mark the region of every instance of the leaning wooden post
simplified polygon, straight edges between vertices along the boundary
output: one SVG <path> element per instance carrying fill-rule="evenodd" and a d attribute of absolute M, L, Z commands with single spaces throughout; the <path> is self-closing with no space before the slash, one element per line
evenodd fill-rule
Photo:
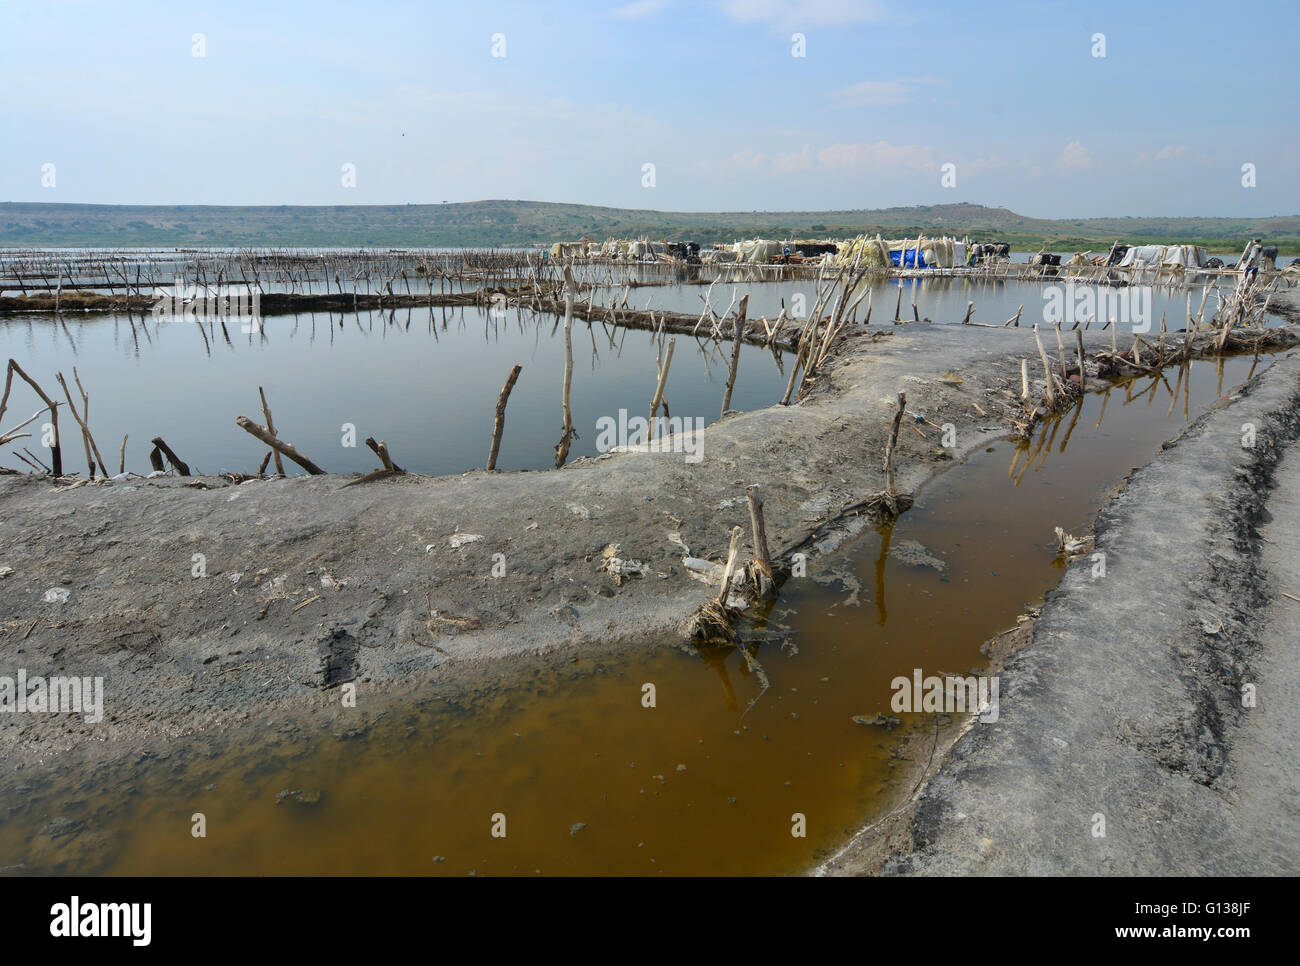
<path fill-rule="evenodd" d="M 53 439 L 51 450 L 51 460 L 52 476 L 62 477 L 61 443 L 57 415 L 58 403 L 51 399 L 44 391 L 21 367 L 12 357 L 8 364 L 4 393 L 0 400 L 0 418 L 2 418 L 8 403 L 14 373 L 18 375 L 33 389 L 49 410 Z"/>
<path fill-rule="evenodd" d="M 896 516 L 898 512 L 895 496 L 895 476 L 894 455 L 902 420 L 905 410 L 905 393 L 898 392 L 898 407 L 893 419 L 891 430 L 886 449 L 884 465 L 885 481 L 885 499 L 891 513 Z"/>
<path fill-rule="evenodd" d="M 383 467 L 386 472 L 397 474 L 406 472 L 392 461 L 385 441 L 377 441 L 372 437 L 367 437 L 365 443 L 379 458 Z"/>
<path fill-rule="evenodd" d="M 82 430 L 83 444 L 89 470 L 89 479 L 93 481 L 95 477 L 95 460 L 92 450 L 91 438 L 84 418 L 78 414 L 67 384 L 61 372 L 56 375 L 56 379 L 64 390 L 74 419 Z M 108 474 L 105 468 L 103 475 L 107 478 Z"/>
<path fill-rule="evenodd" d="M 729 589 L 739 549 L 740 539 L 743 532 L 741 526 L 734 526 L 731 535 L 727 561 L 724 571 L 721 588 L 717 600 L 719 606 L 725 609 Z"/>
<path fill-rule="evenodd" d="M 272 416 L 262 387 L 259 385 L 259 394 L 266 419 L 267 430 L 270 434 L 275 435 L 275 430 L 273 423 Z M 272 449 L 277 475 L 284 476 L 284 471 L 280 453 L 276 450 Z"/>
<path fill-rule="evenodd" d="M 501 439 L 504 427 L 505 412 L 510 394 L 522 369 L 522 365 L 516 364 L 509 375 L 499 396 L 496 406 L 494 427 L 489 457 L 486 467 L 488 471 L 495 471 L 497 458 Z"/>
<path fill-rule="evenodd" d="M 572 438 L 576 435 L 573 427 L 570 404 L 570 398 L 573 364 L 571 336 L 571 329 L 574 307 L 574 284 L 571 267 L 567 264 L 564 268 L 565 304 L 564 332 L 565 350 L 565 372 L 562 393 L 563 425 L 562 437 L 556 448 L 556 469 L 562 468 L 567 460 Z"/>
<path fill-rule="evenodd" d="M 1028 401 L 1029 397 L 1028 364 L 1028 359 L 1022 359 L 1021 364 L 1021 375 L 1022 391 L 1021 395 L 1023 400 Z"/>
<path fill-rule="evenodd" d="M 747 293 L 740 301 L 734 325 L 732 353 L 728 378 L 725 388 L 721 411 L 721 415 L 725 415 L 730 406 L 733 390 L 737 375 L 741 348 L 743 344 L 743 335 L 749 295 Z"/>
<path fill-rule="evenodd" d="M 649 439 L 655 439 L 655 422 L 657 411 L 663 403 L 668 375 L 675 347 L 675 338 L 668 340 L 665 357 L 658 365 L 658 378 L 656 388 L 650 405 L 648 435 Z"/>
<path fill-rule="evenodd" d="M 236 423 L 244 430 L 302 467 L 311 475 L 326 475 L 325 471 L 299 452 L 290 444 L 272 435 L 260 425 L 241 415 L 237 418 Z M 155 444 L 159 444 L 161 440 L 155 439 Z"/>
<path fill-rule="evenodd" d="M 755 557 L 754 575 L 756 588 L 761 598 L 769 596 L 774 589 L 773 574 L 763 512 L 763 503 L 759 495 L 759 487 L 755 484 L 745 487 L 750 514 L 751 526 L 751 536 Z"/>
<path fill-rule="evenodd" d="M 155 452 L 159 452 L 166 457 L 177 471 L 179 475 L 187 477 L 191 475 L 189 466 L 177 457 L 173 450 L 169 447 L 161 437 L 155 437 L 152 441 L 155 448 Z M 154 460 L 152 455 L 151 460 L 154 464 L 156 469 L 161 469 L 161 459 Z"/>
<path fill-rule="evenodd" d="M 971 317 L 973 313 L 973 301 L 968 301 L 968 303 L 964 319 L 962 324 L 970 324 Z"/>
<path fill-rule="evenodd" d="M 1037 323 L 1034 323 L 1033 329 L 1041 361 L 1044 366 L 1046 381 L 1047 404 L 1049 408 L 1054 408 L 1055 404 L 1055 394 L 1053 386 L 1053 378 L 1049 361 L 1041 340 Z"/>

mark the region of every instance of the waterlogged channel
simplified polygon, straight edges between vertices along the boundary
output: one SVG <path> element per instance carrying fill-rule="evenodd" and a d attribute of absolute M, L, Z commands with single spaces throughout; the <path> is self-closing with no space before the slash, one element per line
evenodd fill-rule
<path fill-rule="evenodd" d="M 892 679 L 983 668 L 982 642 L 1016 622 L 1061 576 L 1052 528 L 1083 532 L 1109 488 L 1218 398 L 1246 380 L 1252 361 L 1200 362 L 1158 379 L 1142 378 L 1090 396 L 1026 445 L 999 441 L 931 481 L 892 531 L 865 530 L 829 556 L 814 558 L 807 577 L 789 579 L 767 614 L 755 615 L 748 648 L 757 668 L 736 649 L 647 646 L 643 653 L 575 654 L 503 665 L 455 688 L 434 678 L 402 696 L 362 697 L 358 711 L 324 717 L 265 715 L 220 734 L 179 739 L 139 759 L 45 777 L 19 772 L 0 791 L 0 866 L 11 870 L 123 874 L 628 874 L 797 873 L 806 870 L 909 792 L 938 722 L 934 714 L 902 714 L 895 729 L 857 722 L 891 714 Z M 795 812 L 806 818 L 806 838 L 791 835 Z M 642 706 L 645 684 L 654 684 L 655 708 Z M 190 834 L 201 812 L 207 837 Z"/>

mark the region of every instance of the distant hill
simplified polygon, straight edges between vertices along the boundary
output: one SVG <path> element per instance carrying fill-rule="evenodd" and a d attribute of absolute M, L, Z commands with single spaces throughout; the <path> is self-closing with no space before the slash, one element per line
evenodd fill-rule
<path fill-rule="evenodd" d="M 902 236 L 945 232 L 978 240 L 1010 241 L 1017 248 L 1075 249 L 1108 247 L 1112 241 L 1161 243 L 1194 242 L 1237 254 L 1250 236 L 1263 236 L 1287 254 L 1300 253 L 1300 215 L 1266 218 L 1100 218 L 1069 220 L 1033 219 L 1005 209 L 966 203 L 873 209 L 791 212 L 668 212 L 543 202 L 491 200 L 439 205 L 261 206 L 136 206 L 0 202 L 0 247 L 150 247 L 259 246 L 421 247 L 522 246 L 582 238 L 628 237 L 715 242 L 755 236 L 842 237 L 863 232 Z"/>

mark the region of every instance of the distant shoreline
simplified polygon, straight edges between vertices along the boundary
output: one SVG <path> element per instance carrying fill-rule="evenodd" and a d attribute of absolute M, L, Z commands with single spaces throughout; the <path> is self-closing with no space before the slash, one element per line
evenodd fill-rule
<path fill-rule="evenodd" d="M 246 206 L 122 205 L 0 202 L 0 248 L 170 248 L 276 247 L 412 248 L 524 247 L 590 238 L 692 239 L 706 245 L 749 237 L 844 238 L 863 233 L 900 237 L 918 234 L 968 236 L 974 241 L 1005 241 L 1017 250 L 1071 251 L 1107 248 L 1117 240 L 1127 244 L 1198 244 L 1215 253 L 1238 254 L 1248 238 L 1259 236 L 1278 246 L 1281 255 L 1300 255 L 1300 215 L 1254 218 L 1223 217 L 1047 219 L 1030 218 L 1008 210 L 967 203 L 882 209 L 797 212 L 666 212 L 529 201 L 482 201 L 441 205 Z"/>

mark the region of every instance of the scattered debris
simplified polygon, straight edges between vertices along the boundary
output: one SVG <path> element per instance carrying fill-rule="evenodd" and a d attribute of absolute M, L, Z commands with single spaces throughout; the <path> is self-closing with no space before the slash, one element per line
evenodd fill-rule
<path fill-rule="evenodd" d="M 1090 552 L 1095 544 L 1095 538 L 1091 535 L 1081 538 L 1068 534 L 1060 527 L 1055 527 L 1055 534 L 1058 551 L 1071 558 L 1077 557 Z"/>
<path fill-rule="evenodd" d="M 648 571 L 647 565 L 639 561 L 620 558 L 621 549 L 619 544 L 608 544 L 602 552 L 602 560 L 599 569 L 612 575 L 617 586 L 621 587 L 628 577 L 637 576 L 644 576 Z"/>

